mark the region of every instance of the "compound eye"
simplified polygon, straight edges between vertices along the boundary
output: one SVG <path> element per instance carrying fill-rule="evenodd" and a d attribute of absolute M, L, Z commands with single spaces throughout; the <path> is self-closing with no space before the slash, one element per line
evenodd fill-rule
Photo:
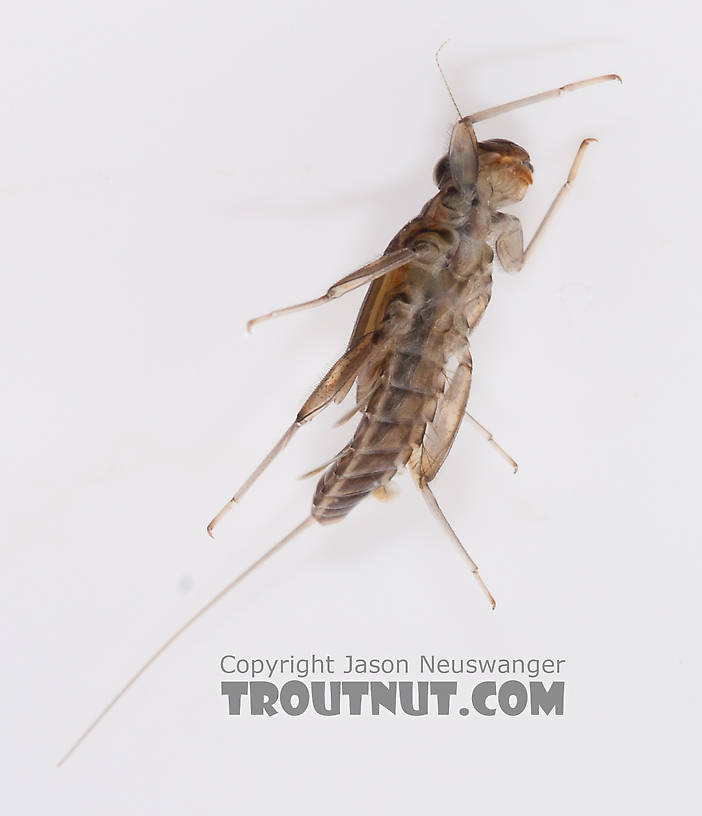
<path fill-rule="evenodd" d="M 439 160 L 435 166 L 433 174 L 434 182 L 437 186 L 440 186 L 443 176 L 448 172 L 449 168 L 449 159 L 447 154 Z"/>

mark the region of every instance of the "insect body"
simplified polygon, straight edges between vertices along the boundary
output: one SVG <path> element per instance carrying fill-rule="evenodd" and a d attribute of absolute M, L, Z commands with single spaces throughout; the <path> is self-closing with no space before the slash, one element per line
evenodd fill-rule
<path fill-rule="evenodd" d="M 370 491 L 386 484 L 407 462 L 422 488 L 436 475 L 451 445 L 463 415 L 469 391 L 472 366 L 468 337 L 486 308 L 491 295 L 493 251 L 488 240 L 500 221 L 494 208 L 504 188 L 518 200 L 532 181 L 526 153 L 508 142 L 477 147 L 484 157 L 484 169 L 467 191 L 456 188 L 447 157 L 438 163 L 435 176 L 440 190 L 416 219 L 406 226 L 391 243 L 387 253 L 409 249 L 415 256 L 403 267 L 372 284 L 349 345 L 352 351 L 368 337 L 369 348 L 358 374 L 358 399 L 364 415 L 347 451 L 325 472 L 315 491 L 312 514 L 320 523 L 342 517 Z M 453 360 L 457 366 L 450 382 L 446 370 Z"/>
<path fill-rule="evenodd" d="M 438 163 L 435 174 L 439 192 L 391 243 L 386 254 L 410 250 L 414 257 L 403 267 L 374 282 L 362 308 L 347 354 L 366 344 L 367 348 L 357 372 L 352 368 L 347 376 L 358 379 L 358 399 L 363 416 L 350 444 L 320 479 L 313 499 L 312 516 L 321 523 L 341 518 L 371 491 L 384 486 L 407 464 L 424 494 L 447 455 L 463 417 L 471 383 L 472 365 L 468 336 L 479 321 L 490 300 L 495 241 L 504 241 L 515 222 L 499 214 L 496 207 L 507 201 L 521 199 L 532 179 L 527 153 L 508 141 L 477 144 L 478 171 L 459 187 L 451 172 L 449 155 Z M 473 136 L 467 128 L 460 138 Z"/>
<path fill-rule="evenodd" d="M 178 629 L 137 672 L 67 752 L 61 765 L 127 690 L 177 638 L 236 585 L 304 528 L 316 521 L 322 524 L 338 521 L 370 493 L 383 489 L 398 471 L 407 465 L 430 507 L 459 548 L 493 607 L 496 603 L 481 578 L 477 568 L 445 518 L 429 486 L 445 460 L 464 416 L 472 377 L 469 337 L 490 301 L 495 261 L 507 271 L 519 271 L 556 207 L 574 179 L 590 138 L 581 143 L 567 178 L 525 250 L 519 219 L 501 212 L 500 207 L 522 200 L 532 180 L 533 169 L 527 151 L 510 141 L 499 139 L 478 142 L 472 125 L 487 118 L 592 84 L 620 78 L 613 74 L 577 82 L 460 118 L 453 128 L 448 153 L 437 163 L 434 174 L 438 192 L 394 238 L 382 257 L 335 283 L 323 296 L 249 320 L 249 328 L 264 320 L 325 303 L 365 284 L 371 283 L 347 349 L 308 398 L 288 430 L 243 485 L 208 525 L 209 533 L 288 443 L 297 430 L 333 401 L 340 402 L 357 383 L 356 404 L 346 419 L 358 412 L 362 417 L 350 443 L 328 464 L 316 487 L 310 516 L 232 581 Z"/>
<path fill-rule="evenodd" d="M 398 471 L 408 465 L 428 504 L 463 553 L 493 607 L 495 603 L 472 561 L 443 515 L 429 486 L 446 458 L 465 413 L 473 373 L 468 337 L 489 304 L 495 259 L 507 272 L 521 269 L 535 241 L 575 177 L 585 149 L 593 139 L 585 139 L 579 147 L 567 179 L 525 250 L 520 221 L 499 208 L 522 200 L 532 180 L 533 169 L 527 151 L 510 141 L 499 139 L 477 142 L 473 123 L 578 88 L 620 77 L 608 75 L 578 82 L 459 119 L 453 129 L 447 154 L 437 163 L 434 175 L 439 191 L 394 238 L 381 258 L 338 281 L 320 298 L 277 310 L 249 321 L 249 328 L 265 320 L 327 302 L 361 285 L 371 283 L 345 354 L 336 362 L 299 411 L 295 421 L 256 470 L 208 525 L 210 534 L 223 515 L 233 507 L 299 428 L 333 401 L 340 402 L 357 382 L 357 404 L 349 416 L 358 411 L 363 417 L 350 443 L 333 459 L 319 481 L 313 499 L 311 515 L 287 537 L 274 550 L 314 520 L 323 524 L 340 520 L 369 493 L 383 489 Z"/>

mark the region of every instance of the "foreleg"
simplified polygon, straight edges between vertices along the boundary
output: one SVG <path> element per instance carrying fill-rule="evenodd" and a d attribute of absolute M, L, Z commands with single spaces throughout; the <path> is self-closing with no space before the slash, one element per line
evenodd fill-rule
<path fill-rule="evenodd" d="M 502 215 L 504 225 L 495 243 L 495 249 L 500 262 L 507 273 L 520 271 L 533 251 L 535 245 L 563 199 L 571 187 L 577 175 L 583 155 L 589 144 L 597 140 L 593 138 L 586 138 L 581 144 L 573 161 L 566 180 L 555 197 L 541 221 L 528 245 L 524 249 L 522 228 L 518 218 L 508 215 Z"/>

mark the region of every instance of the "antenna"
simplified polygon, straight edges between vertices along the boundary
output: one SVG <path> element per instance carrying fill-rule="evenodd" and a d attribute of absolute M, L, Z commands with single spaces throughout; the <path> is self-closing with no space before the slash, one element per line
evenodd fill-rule
<path fill-rule="evenodd" d="M 464 118 L 457 104 L 448 82 L 439 61 L 439 53 L 442 49 L 449 41 L 449 38 L 440 45 L 435 54 L 435 62 L 439 71 L 452 102 L 458 113 L 460 119 Z"/>

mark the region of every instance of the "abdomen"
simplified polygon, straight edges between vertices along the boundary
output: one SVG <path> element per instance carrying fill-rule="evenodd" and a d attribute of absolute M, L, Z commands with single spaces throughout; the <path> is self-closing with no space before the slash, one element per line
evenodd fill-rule
<path fill-rule="evenodd" d="M 432 315 L 425 310 L 415 315 L 406 331 L 398 338 L 378 369 L 376 382 L 378 386 L 370 398 L 350 445 L 350 450 L 328 468 L 319 481 L 313 499 L 312 516 L 322 524 L 342 519 L 357 503 L 377 488 L 386 485 L 398 471 L 406 465 L 412 453 L 423 441 L 427 424 L 433 421 L 439 397 L 445 386 L 444 368 L 446 360 L 445 333 L 438 328 Z"/>

